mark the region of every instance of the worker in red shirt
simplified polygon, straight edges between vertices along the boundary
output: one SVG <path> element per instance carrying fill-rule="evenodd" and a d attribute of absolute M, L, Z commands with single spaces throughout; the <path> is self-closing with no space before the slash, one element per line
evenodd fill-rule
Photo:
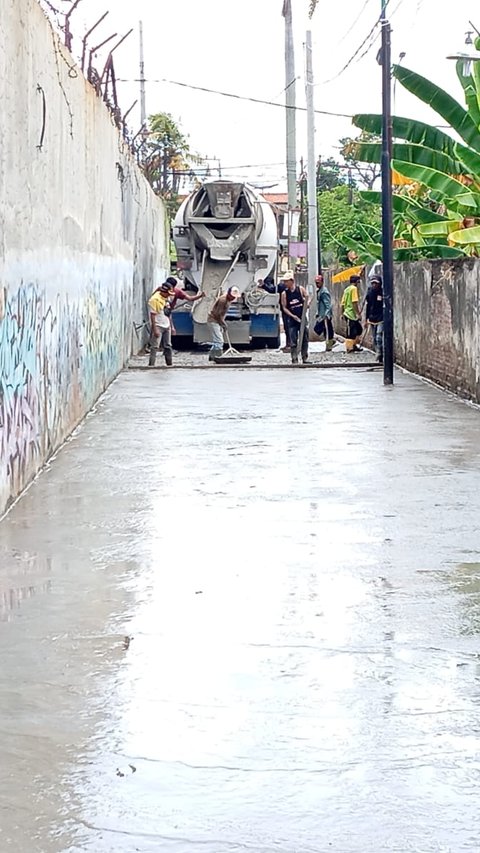
<path fill-rule="evenodd" d="M 196 302 L 203 298 L 205 294 L 203 292 L 199 292 L 196 294 L 190 294 L 178 286 L 179 282 L 174 276 L 170 276 L 166 279 L 166 283 L 171 287 L 171 294 L 168 305 L 167 313 L 171 315 L 179 301 L 186 301 L 190 303 Z M 172 334 L 175 334 L 175 329 L 172 317 L 171 319 L 171 330 Z"/>

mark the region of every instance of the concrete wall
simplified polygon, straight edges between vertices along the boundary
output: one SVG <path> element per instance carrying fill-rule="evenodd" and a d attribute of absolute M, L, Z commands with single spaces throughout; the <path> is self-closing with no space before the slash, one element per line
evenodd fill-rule
<path fill-rule="evenodd" d="M 133 325 L 145 319 L 145 298 L 156 278 L 165 274 L 168 262 L 164 206 L 152 193 L 123 144 L 107 110 L 60 43 L 36 0 L 3 0 L 0 33 L 0 107 L 2 115 L 2 137 L 0 149 L 0 513 L 16 497 L 51 454 L 79 422 L 126 361 L 136 343 Z"/>
<path fill-rule="evenodd" d="M 395 357 L 396 363 L 432 380 L 455 393 L 480 403 L 480 335 L 479 312 L 480 284 L 480 260 L 467 259 L 446 261 L 423 261 L 395 265 L 395 290 L 394 313 Z M 344 331 L 339 306 L 344 284 L 331 284 L 330 289 L 334 298 L 336 329 L 341 335 Z M 361 290 L 362 299 L 367 287 L 363 284 Z"/>
<path fill-rule="evenodd" d="M 478 312 L 480 275 L 480 260 L 463 260 L 408 263 L 395 265 L 395 356 L 397 363 L 436 382 L 454 392 L 480 402 L 480 377 L 479 373 L 480 343 Z"/>

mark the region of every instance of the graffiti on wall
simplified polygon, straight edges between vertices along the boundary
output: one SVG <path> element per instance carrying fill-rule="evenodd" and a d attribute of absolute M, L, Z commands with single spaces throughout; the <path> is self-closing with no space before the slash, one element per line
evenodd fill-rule
<path fill-rule="evenodd" d="M 44 462 L 72 430 L 121 368 L 128 354 L 130 339 L 128 289 L 121 285 L 109 288 L 93 282 L 84 298 L 75 300 L 64 294 L 58 295 L 55 304 L 47 302 L 43 288 L 34 283 L 22 284 L 12 297 L 6 289 L 3 301 L 3 311 L 0 315 L 0 512 L 24 487 Z"/>

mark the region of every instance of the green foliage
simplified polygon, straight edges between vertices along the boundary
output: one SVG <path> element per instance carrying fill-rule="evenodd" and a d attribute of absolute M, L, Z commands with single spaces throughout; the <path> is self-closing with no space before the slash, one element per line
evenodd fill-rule
<path fill-rule="evenodd" d="M 347 176 L 339 163 L 331 157 L 323 160 L 319 159 L 317 166 L 317 191 L 322 193 L 346 184 L 347 180 Z"/>
<path fill-rule="evenodd" d="M 194 166 L 202 162 L 202 158 L 192 152 L 187 138 L 173 118 L 170 113 L 157 113 L 149 116 L 149 130 L 146 151 L 142 163 L 145 175 L 155 192 L 166 200 L 168 213 L 173 216 L 178 208 L 178 193 L 185 180 L 195 180 Z"/>
<path fill-rule="evenodd" d="M 341 150 L 341 154 L 344 159 L 345 163 L 349 166 L 355 177 L 367 190 L 372 190 L 380 177 L 381 170 L 380 165 L 382 160 L 363 156 L 371 145 L 375 151 L 375 147 L 380 144 L 381 137 L 375 134 L 362 130 L 360 134 L 355 138 L 348 137 L 340 139 Z M 357 155 L 360 149 L 362 156 Z"/>
<path fill-rule="evenodd" d="M 433 109 L 451 128 L 457 132 L 464 141 L 476 151 L 480 151 L 480 134 L 473 118 L 456 100 L 436 85 L 420 75 L 397 64 L 394 68 L 394 74 L 398 81 L 409 91 Z"/>
<path fill-rule="evenodd" d="M 363 248 L 364 256 L 368 244 L 378 243 L 380 235 L 380 210 L 378 206 L 370 204 L 362 199 L 358 192 L 344 185 L 340 185 L 318 194 L 320 231 L 322 254 L 328 264 L 339 263 L 348 265 L 348 252 L 353 249 Z"/>
<path fill-rule="evenodd" d="M 395 238 L 402 244 L 396 253 L 398 258 L 423 257 L 453 257 L 480 253 L 480 62 L 474 62 L 472 75 L 464 75 L 463 62 L 457 62 L 456 68 L 466 107 L 429 80 L 401 66 L 394 66 L 394 75 L 405 88 L 436 111 L 438 115 L 463 142 L 458 141 L 449 133 L 424 123 L 401 117 L 393 117 L 393 127 L 394 143 L 392 167 L 394 171 L 395 192 L 393 201 Z M 378 142 L 358 142 L 354 153 L 361 161 L 380 162 L 381 148 Z M 381 130 L 381 115 L 356 115 L 353 123 L 365 133 L 379 134 Z M 364 201 L 378 202 L 378 193 L 362 193 Z M 475 46 L 480 49 L 480 38 Z"/>

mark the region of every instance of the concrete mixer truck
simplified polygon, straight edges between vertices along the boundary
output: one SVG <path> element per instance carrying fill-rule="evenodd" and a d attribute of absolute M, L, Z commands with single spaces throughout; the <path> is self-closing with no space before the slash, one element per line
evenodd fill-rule
<path fill-rule="evenodd" d="M 217 296 L 231 286 L 238 287 L 242 295 L 230 308 L 226 318 L 232 343 L 259 346 L 278 347 L 280 342 L 280 321 L 278 295 L 267 293 L 256 285 L 257 280 L 275 276 L 279 249 L 277 220 L 271 205 L 253 188 L 246 184 L 219 179 L 205 183 L 186 198 L 179 209 L 173 224 L 173 239 L 177 254 L 177 269 L 183 276 L 183 287 L 194 291 L 201 290 L 206 296 L 198 302 L 182 304 L 172 312 L 176 344 L 206 343 L 209 339 L 207 316 Z"/>

